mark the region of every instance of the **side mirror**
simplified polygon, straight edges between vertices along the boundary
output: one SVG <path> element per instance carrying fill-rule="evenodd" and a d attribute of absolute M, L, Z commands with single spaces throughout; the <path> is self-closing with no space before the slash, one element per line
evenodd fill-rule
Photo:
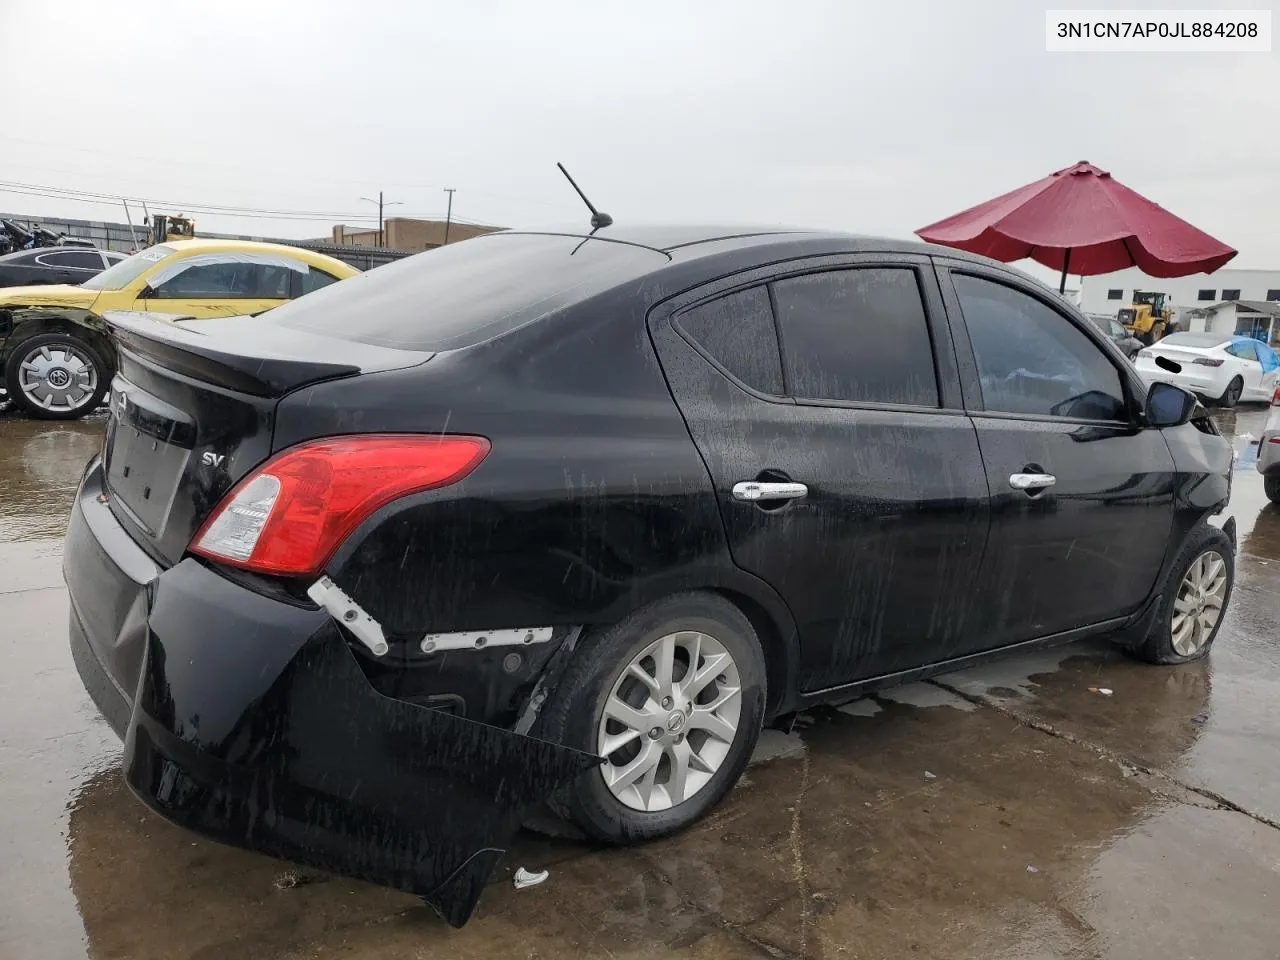
<path fill-rule="evenodd" d="M 1179 387 L 1164 382 L 1156 382 L 1151 385 L 1147 396 L 1145 410 L 1147 422 L 1152 426 L 1159 428 L 1178 426 L 1189 422 L 1192 416 L 1198 401 L 1193 394 Z"/>

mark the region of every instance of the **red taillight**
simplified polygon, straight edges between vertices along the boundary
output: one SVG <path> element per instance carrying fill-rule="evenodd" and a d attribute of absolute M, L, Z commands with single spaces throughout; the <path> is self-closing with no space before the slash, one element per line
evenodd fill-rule
<path fill-rule="evenodd" d="M 217 507 L 192 540 L 191 552 L 219 562 L 266 574 L 304 576 L 318 574 L 341 543 L 372 513 L 399 497 L 452 484 L 469 474 L 488 454 L 491 444 L 482 437 L 443 435 L 355 435 L 311 441 L 283 451 L 240 481 Z"/>
<path fill-rule="evenodd" d="M 1280 406 L 1280 384 L 1278 384 L 1276 388 L 1271 402 L 1273 406 Z"/>
<path fill-rule="evenodd" d="M 1208 358 L 1203 357 L 1193 360 L 1194 364 L 1212 367 L 1218 367 L 1223 365 L 1223 359 L 1217 358 Z"/>

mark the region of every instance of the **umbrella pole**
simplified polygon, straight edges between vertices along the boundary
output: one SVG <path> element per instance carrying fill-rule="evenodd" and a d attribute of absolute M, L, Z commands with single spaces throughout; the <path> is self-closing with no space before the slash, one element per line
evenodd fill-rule
<path fill-rule="evenodd" d="M 1064 261 L 1060 283 L 1060 295 L 1065 295 L 1065 286 L 1067 278 L 1071 254 L 1071 248 L 1067 248 L 1065 252 Z"/>

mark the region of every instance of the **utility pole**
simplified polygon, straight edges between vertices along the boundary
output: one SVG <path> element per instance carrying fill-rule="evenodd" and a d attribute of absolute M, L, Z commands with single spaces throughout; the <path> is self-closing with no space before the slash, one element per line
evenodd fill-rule
<path fill-rule="evenodd" d="M 367 197 L 359 198 L 371 203 L 376 203 L 378 207 L 378 247 L 385 247 L 383 209 L 384 205 L 383 192 L 379 191 L 377 201 Z M 401 202 L 391 201 L 385 205 L 401 205 Z"/>
<path fill-rule="evenodd" d="M 451 222 L 451 212 L 453 196 L 456 188 L 445 188 L 445 192 L 449 195 L 443 243 L 442 246 L 447 245 L 448 241 Z"/>

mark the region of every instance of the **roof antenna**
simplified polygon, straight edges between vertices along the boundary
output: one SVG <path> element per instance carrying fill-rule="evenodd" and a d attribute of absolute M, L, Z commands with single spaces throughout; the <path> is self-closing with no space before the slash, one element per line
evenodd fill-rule
<path fill-rule="evenodd" d="M 597 211 L 590 201 L 576 183 L 562 163 L 557 162 L 557 166 L 581 198 L 592 214 L 590 221 L 593 231 L 612 225 L 614 220 L 609 214 Z"/>

